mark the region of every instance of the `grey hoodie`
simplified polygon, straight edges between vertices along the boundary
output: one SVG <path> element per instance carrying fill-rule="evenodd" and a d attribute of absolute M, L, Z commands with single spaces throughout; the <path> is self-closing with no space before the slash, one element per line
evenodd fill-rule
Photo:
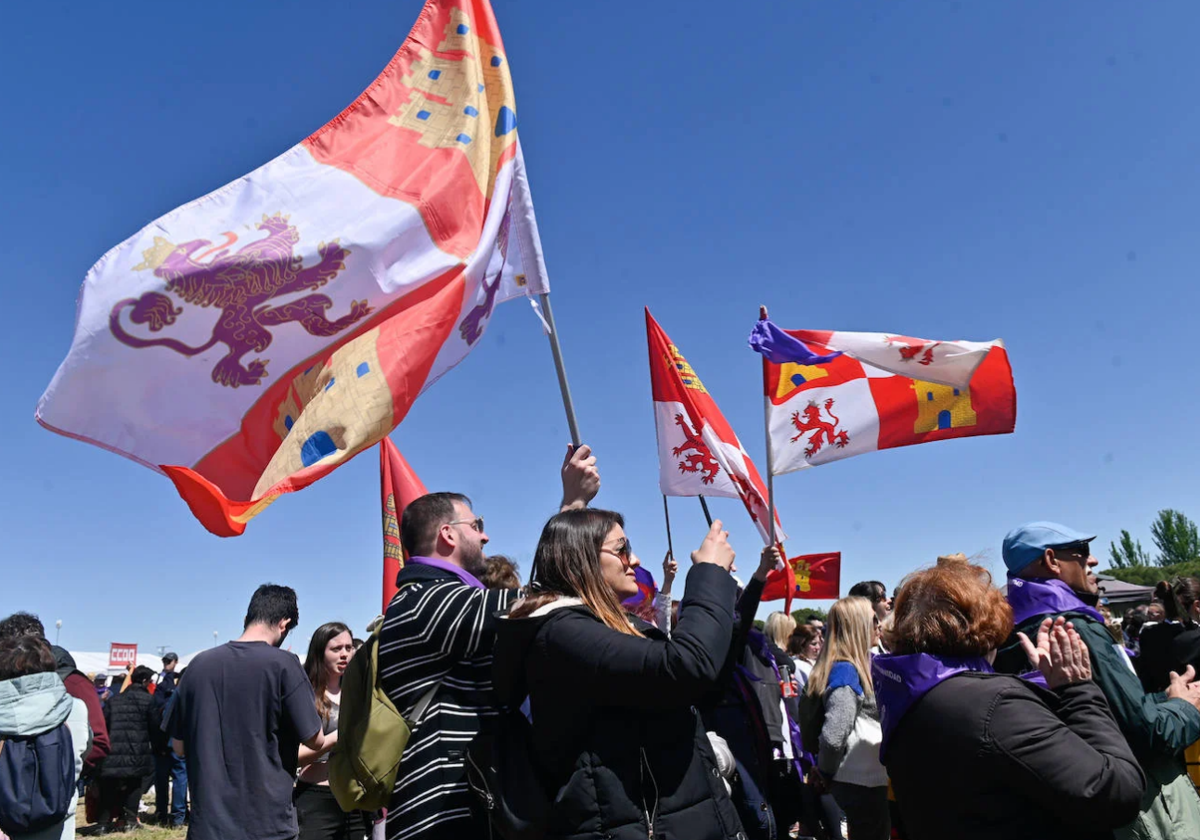
<path fill-rule="evenodd" d="M 66 723 L 72 735 L 76 780 L 81 770 L 83 757 L 90 747 L 91 736 L 85 703 L 67 694 L 63 680 L 54 671 L 24 676 L 0 682 L 0 738 L 35 735 Z M 20 836 L 20 840 L 73 840 L 75 832 L 75 802 L 73 798 L 69 815 L 62 825 Z"/>

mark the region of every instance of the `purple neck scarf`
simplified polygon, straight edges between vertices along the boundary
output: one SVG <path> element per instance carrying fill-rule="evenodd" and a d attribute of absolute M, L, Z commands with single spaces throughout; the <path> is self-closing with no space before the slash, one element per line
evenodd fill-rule
<path fill-rule="evenodd" d="M 407 562 L 439 569 L 452 573 L 466 585 L 481 590 L 487 589 L 479 580 L 466 570 L 450 562 L 437 558 L 418 556 L 411 556 Z"/>
<path fill-rule="evenodd" d="M 985 658 L 953 658 L 921 653 L 901 655 L 881 654 L 872 658 L 872 678 L 880 714 L 882 732 L 881 757 L 885 756 L 891 735 L 907 711 L 932 689 L 952 676 L 969 671 L 993 673 L 993 668 Z"/>
<path fill-rule="evenodd" d="M 1055 579 L 1033 579 L 1010 576 L 1008 580 L 1007 599 L 1013 610 L 1014 623 L 1019 626 L 1037 615 L 1055 615 L 1066 612 L 1081 613 L 1103 624 L 1104 619 L 1101 613 L 1093 606 L 1089 605 L 1063 581 Z"/>

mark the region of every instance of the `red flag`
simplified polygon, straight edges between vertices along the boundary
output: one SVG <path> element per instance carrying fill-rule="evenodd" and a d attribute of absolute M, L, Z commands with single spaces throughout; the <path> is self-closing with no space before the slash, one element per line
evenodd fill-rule
<path fill-rule="evenodd" d="M 769 572 L 761 599 L 763 601 L 787 599 L 786 611 L 791 613 L 791 599 L 835 599 L 839 598 L 841 552 L 797 556 L 787 561 L 787 568 Z"/>
<path fill-rule="evenodd" d="M 390 438 L 386 437 L 380 443 L 381 488 L 383 519 L 383 550 L 382 611 L 386 612 L 387 606 L 397 591 L 396 578 L 406 559 L 400 542 L 399 523 L 405 507 L 414 500 L 427 494 L 427 490 Z"/>
<path fill-rule="evenodd" d="M 766 542 L 770 541 L 766 487 L 757 469 L 713 399 L 694 370 L 647 310 L 646 321 L 660 466 L 660 489 L 664 495 L 684 496 L 705 495 L 740 498 Z M 787 539 L 776 515 L 776 540 Z"/>

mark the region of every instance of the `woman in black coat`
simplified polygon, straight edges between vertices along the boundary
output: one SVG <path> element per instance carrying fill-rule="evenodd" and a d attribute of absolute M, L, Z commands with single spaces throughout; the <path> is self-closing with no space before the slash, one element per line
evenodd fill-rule
<path fill-rule="evenodd" d="M 621 610 L 621 599 L 638 592 L 634 571 L 639 562 L 632 552 L 619 514 L 592 509 L 562 512 L 547 523 L 536 551 L 530 596 L 515 605 L 498 629 L 493 682 L 501 703 L 515 708 L 528 695 L 532 720 L 532 755 L 542 783 L 552 800 L 547 838 L 627 840 L 653 838 L 688 840 L 745 840 L 695 705 L 715 685 L 731 641 L 735 584 L 728 572 L 735 555 L 718 520 L 692 555 L 694 565 L 687 579 L 679 619 L 670 637 Z"/>
<path fill-rule="evenodd" d="M 147 689 L 154 672 L 144 666 L 139 666 L 132 671 L 130 686 L 110 699 L 104 712 L 109 733 L 110 751 L 99 768 L 101 812 L 105 821 L 119 812 L 118 830 L 138 824 L 139 805 L 145 781 L 154 774 L 154 758 L 151 733 L 161 725 L 161 713 Z"/>
<path fill-rule="evenodd" d="M 1013 629 L 1012 611 L 983 568 L 959 560 L 915 573 L 904 580 L 896 601 L 894 626 L 885 639 L 891 654 L 874 657 L 873 680 L 882 717 L 881 758 L 888 771 L 909 840 L 947 839 L 1098 840 L 1136 819 L 1146 781 L 1099 688 L 1092 681 L 1088 648 L 1068 623 L 1044 621 L 1035 644 L 1019 633 L 1025 651 L 1045 679 L 1047 689 L 1017 677 L 992 673 L 991 658 Z"/>

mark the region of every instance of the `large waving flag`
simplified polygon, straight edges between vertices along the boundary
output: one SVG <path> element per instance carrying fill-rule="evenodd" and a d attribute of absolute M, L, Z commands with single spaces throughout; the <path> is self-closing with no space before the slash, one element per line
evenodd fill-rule
<path fill-rule="evenodd" d="M 919 444 L 950 438 L 1011 433 L 1016 425 L 1016 395 L 1007 354 L 1001 342 L 992 343 L 966 384 L 954 385 L 914 377 L 926 367 L 915 368 L 913 378 L 899 375 L 821 343 L 818 338 L 861 334 L 779 330 L 769 323 L 770 333 L 760 320 L 750 344 L 764 356 L 764 382 L 768 405 L 769 442 L 773 474 L 777 475 L 876 450 Z M 803 354 L 788 348 L 786 342 L 773 340 L 768 344 L 754 338 L 777 333 L 803 346 Z M 947 363 L 942 379 L 957 376 L 961 359 Z M 939 364 L 940 358 L 935 351 L 929 367 Z M 924 342 L 941 346 L 952 342 Z"/>
<path fill-rule="evenodd" d="M 38 405 L 37 420 L 49 429 L 108 449 L 168 475 L 200 521 L 215 534 L 231 537 L 277 496 L 306 487 L 385 436 L 401 421 L 417 397 L 478 344 L 497 303 L 549 291 L 520 145 L 508 59 L 488 0 L 428 0 L 410 34 L 380 76 L 345 111 L 304 141 L 244 177 L 165 215 L 108 252 L 88 273 L 82 287 L 73 346 Z"/>
<path fill-rule="evenodd" d="M 396 577 L 407 559 L 401 545 L 399 525 L 405 508 L 416 499 L 428 493 L 425 486 L 388 436 L 380 441 L 380 462 L 383 545 L 382 612 L 386 612 L 388 605 L 398 590 Z"/>
<path fill-rule="evenodd" d="M 701 380 L 647 309 L 645 314 L 660 466 L 660 487 L 663 495 L 680 496 L 708 495 L 740 498 L 769 546 L 770 540 L 767 490 L 757 469 Z M 776 540 L 781 542 L 786 539 L 776 514 Z"/>

